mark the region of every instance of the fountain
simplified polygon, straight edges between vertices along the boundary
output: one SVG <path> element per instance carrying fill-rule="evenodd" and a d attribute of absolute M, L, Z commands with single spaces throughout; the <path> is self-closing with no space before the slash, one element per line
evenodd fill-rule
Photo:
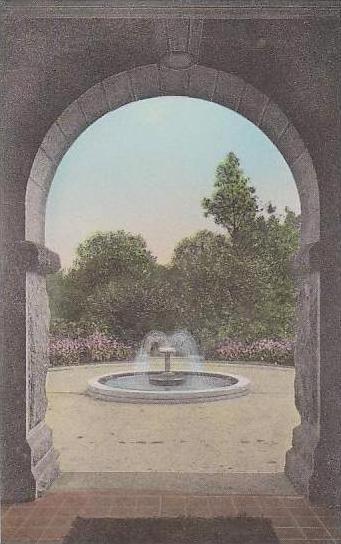
<path fill-rule="evenodd" d="M 158 350 L 165 355 L 165 366 L 164 371 L 157 374 L 149 374 L 149 383 L 156 385 L 170 386 L 179 385 L 185 381 L 186 377 L 184 373 L 176 372 L 171 371 L 171 364 L 170 359 L 172 354 L 176 353 L 176 349 L 171 347 L 163 347 Z"/>
<path fill-rule="evenodd" d="M 244 377 L 222 373 L 203 371 L 204 359 L 199 355 L 195 340 L 187 331 L 177 331 L 171 334 L 167 334 L 159 331 L 152 331 L 144 339 L 134 361 L 133 371 L 106 375 L 90 380 L 88 384 L 88 393 L 100 399 L 119 402 L 166 403 L 178 403 L 199 402 L 225 399 L 247 394 L 249 382 Z M 159 369 L 161 360 L 163 365 L 163 369 Z"/>

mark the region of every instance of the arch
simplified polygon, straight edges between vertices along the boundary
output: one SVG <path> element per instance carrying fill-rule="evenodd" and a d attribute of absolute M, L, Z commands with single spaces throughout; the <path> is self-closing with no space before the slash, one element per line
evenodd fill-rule
<path fill-rule="evenodd" d="M 296 183 L 301 203 L 302 217 L 302 243 L 311 243 L 319 240 L 319 195 L 317 179 L 313 163 L 309 153 L 297 130 L 286 116 L 271 99 L 236 75 L 197 65 L 185 70 L 177 70 L 159 66 L 155 64 L 139 67 L 129 71 L 116 74 L 93 86 L 72 103 L 52 125 L 46 135 L 36 155 L 31 171 L 26 193 L 26 239 L 44 245 L 45 231 L 45 207 L 48 194 L 58 164 L 67 150 L 81 133 L 91 124 L 105 114 L 131 102 L 148 98 L 173 95 L 202 99 L 215 102 L 241 114 L 262 130 L 279 150 L 290 167 Z"/>
<path fill-rule="evenodd" d="M 295 383 L 296 405 L 301 416 L 301 425 L 294 430 L 293 447 L 287 454 L 286 471 L 292 482 L 309 496 L 313 494 L 311 488 L 314 471 L 314 453 L 319 440 L 319 361 L 319 300 L 320 294 L 319 259 L 320 218 L 318 181 L 311 156 L 298 132 L 290 120 L 270 98 L 238 76 L 196 64 L 186 69 L 174 69 L 152 64 L 116 74 L 93 86 L 68 106 L 50 128 L 36 154 L 27 185 L 25 209 L 26 240 L 41 248 L 45 241 L 45 211 L 48 194 L 55 172 L 64 154 L 80 134 L 91 124 L 105 114 L 128 103 L 143 99 L 171 95 L 184 96 L 212 101 L 238 112 L 262 130 L 279 150 L 290 167 L 298 189 L 302 213 L 301 248 L 295 260 L 295 269 L 298 280 L 298 339 L 296 351 L 296 374 Z M 45 279 L 39 271 L 29 271 L 26 275 L 26 314 L 27 318 L 26 341 L 29 389 L 27 398 L 29 417 L 28 427 L 34 431 L 39 425 L 43 427 L 46 407 L 45 388 L 48 355 L 47 348 L 48 312 Z M 43 489 L 57 476 L 55 466 L 45 470 L 38 488 Z M 52 442 L 48 429 L 45 434 L 52 450 Z"/>

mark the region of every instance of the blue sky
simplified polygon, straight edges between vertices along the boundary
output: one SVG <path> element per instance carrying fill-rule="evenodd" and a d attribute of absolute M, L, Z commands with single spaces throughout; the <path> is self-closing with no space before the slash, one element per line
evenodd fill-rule
<path fill-rule="evenodd" d="M 149 247 L 162 263 L 168 262 L 174 247 L 180 239 L 204 228 L 219 230 L 212 221 L 203 217 L 201 199 L 212 192 L 216 166 L 230 150 L 236 153 L 246 174 L 250 177 L 262 202 L 272 201 L 280 212 L 287 206 L 299 212 L 299 202 L 296 187 L 289 168 L 278 151 L 263 133 L 251 123 L 238 114 L 216 104 L 186 97 L 162 97 L 132 103 L 104 116 L 82 133 L 66 154 L 58 167 L 48 198 L 46 222 L 47 246 L 59 253 L 64 267 L 70 266 L 77 244 L 93 232 L 122 229 L 143 235 Z"/>

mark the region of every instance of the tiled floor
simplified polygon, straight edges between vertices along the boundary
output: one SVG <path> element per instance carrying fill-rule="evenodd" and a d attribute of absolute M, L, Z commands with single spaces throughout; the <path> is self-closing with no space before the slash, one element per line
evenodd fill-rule
<path fill-rule="evenodd" d="M 50 543 L 61 543 L 65 535 L 69 532 L 74 520 L 78 516 L 91 518 L 100 517 L 124 518 L 131 517 L 167 517 L 182 516 L 203 517 L 234 516 L 243 515 L 270 518 L 280 543 L 295 544 L 341 544 L 341 517 L 338 510 L 312 506 L 303 498 L 295 496 L 186 495 L 154 494 L 136 493 L 132 494 L 111 490 L 109 491 L 92 491 L 52 492 L 34 502 L 2 507 L 2 542 L 7 544 L 26 543 Z"/>

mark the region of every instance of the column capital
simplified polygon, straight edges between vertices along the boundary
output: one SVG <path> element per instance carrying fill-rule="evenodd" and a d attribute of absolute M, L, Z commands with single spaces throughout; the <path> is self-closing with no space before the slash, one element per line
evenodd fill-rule
<path fill-rule="evenodd" d="M 56 272 L 60 269 L 61 265 L 59 255 L 44 246 L 27 240 L 8 243 L 5 243 L 4 248 L 4 257 L 9 265 L 17 268 L 21 268 L 25 271 L 32 271 L 42 275 L 44 275 Z"/>

